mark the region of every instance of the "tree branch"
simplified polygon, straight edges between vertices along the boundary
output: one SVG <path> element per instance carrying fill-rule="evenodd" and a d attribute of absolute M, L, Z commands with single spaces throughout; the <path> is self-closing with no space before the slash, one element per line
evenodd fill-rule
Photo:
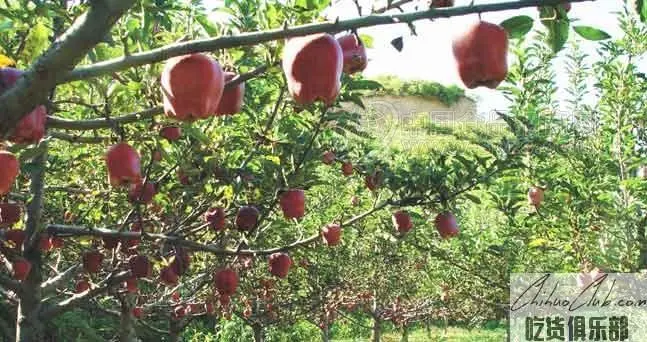
<path fill-rule="evenodd" d="M 244 33 L 238 35 L 182 42 L 140 53 L 109 60 L 90 65 L 78 67 L 71 72 L 63 79 L 62 83 L 86 79 L 116 72 L 133 67 L 160 62 L 172 57 L 186 54 L 211 51 L 237 47 L 254 45 L 286 38 L 325 32 L 334 33 L 358 28 L 392 24 L 407 23 L 425 19 L 444 18 L 457 16 L 538 6 L 543 5 L 557 5 L 568 1 L 562 0 L 515 0 L 497 3 L 418 11 L 409 13 L 388 15 L 384 14 L 374 15 L 346 20 L 334 21 L 302 25 L 289 28 L 280 28 L 258 32 Z M 570 0 L 571 3 L 576 2 L 593 1 L 595 0 Z"/>
<path fill-rule="evenodd" d="M 80 62 L 91 49 L 103 39 L 105 35 L 121 16 L 134 4 L 136 0 L 106 0 L 91 2 L 90 9 L 75 22 L 25 73 L 14 85 L 0 96 L 0 113 L 3 113 L 3 118 L 0 122 L 0 138 L 6 138 L 19 120 L 30 112 L 37 104 L 47 102 L 47 96 L 54 89 L 56 85 L 62 82 L 73 68 Z"/>
<path fill-rule="evenodd" d="M 5 274 L 4 273 L 0 273 L 0 286 L 5 289 L 11 291 L 16 292 L 19 290 L 21 286 L 20 282 L 13 279 L 9 277 Z"/>
<path fill-rule="evenodd" d="M 43 292 L 48 292 L 54 289 L 58 285 L 63 282 L 67 280 L 78 273 L 81 269 L 81 265 L 77 264 L 72 266 L 66 270 L 47 280 L 43 282 L 40 286 Z"/>

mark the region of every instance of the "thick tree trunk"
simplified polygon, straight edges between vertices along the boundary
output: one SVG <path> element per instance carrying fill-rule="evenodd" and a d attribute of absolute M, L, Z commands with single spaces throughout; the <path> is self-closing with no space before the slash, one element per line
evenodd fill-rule
<path fill-rule="evenodd" d="M 254 342 L 263 342 L 265 341 L 263 327 L 259 325 L 255 325 L 251 328 L 253 328 L 254 336 Z"/>
<path fill-rule="evenodd" d="M 373 329 L 372 334 L 372 341 L 375 342 L 380 342 L 381 340 L 381 322 L 378 317 L 374 317 Z"/>
<path fill-rule="evenodd" d="M 170 320 L 169 329 L 169 341 L 172 342 L 181 342 L 181 338 L 182 326 L 178 321 L 172 319 Z"/>
<path fill-rule="evenodd" d="M 129 298 L 125 298 L 122 304 L 121 309 L 119 338 L 120 342 L 137 342 L 137 337 L 135 327 L 135 321 L 132 315 L 132 307 L 129 303 Z"/>
<path fill-rule="evenodd" d="M 409 330 L 408 326 L 403 326 L 402 331 L 401 342 L 408 342 L 409 340 Z"/>
<path fill-rule="evenodd" d="M 19 302 L 16 323 L 16 342 L 40 342 L 45 340 L 44 326 L 39 317 L 41 306 L 42 295 L 40 285 L 42 281 L 41 264 L 42 262 L 36 239 L 41 222 L 41 217 L 43 202 L 43 194 L 44 176 L 46 167 L 47 153 L 47 144 L 43 142 L 43 152 L 38 156 L 34 158 L 35 167 L 31 173 L 31 182 L 30 191 L 32 195 L 32 199 L 27 208 L 28 212 L 28 216 L 25 229 L 27 238 L 24 243 L 23 250 L 23 257 L 29 261 L 32 267 L 27 279 L 22 282 L 19 294 Z M 32 241 L 35 246 L 30 248 Z"/>
<path fill-rule="evenodd" d="M 330 331 L 328 327 L 323 328 L 325 329 L 321 329 L 322 335 L 322 342 L 329 342 L 330 340 Z"/>

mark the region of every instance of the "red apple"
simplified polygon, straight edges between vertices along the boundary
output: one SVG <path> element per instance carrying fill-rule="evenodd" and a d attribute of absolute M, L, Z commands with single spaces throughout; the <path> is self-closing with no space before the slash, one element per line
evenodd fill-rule
<path fill-rule="evenodd" d="M 39 238 L 39 250 L 43 252 L 47 252 L 51 250 L 53 247 L 52 242 L 50 238 L 47 234 L 42 234 Z"/>
<path fill-rule="evenodd" d="M 541 188 L 534 186 L 529 189 L 527 196 L 529 204 L 530 204 L 537 208 L 540 206 L 544 198 L 544 190 Z"/>
<path fill-rule="evenodd" d="M 21 144 L 30 144 L 37 143 L 43 138 L 45 131 L 45 126 L 47 118 L 46 108 L 42 105 L 37 105 L 30 113 L 23 117 L 21 119 L 15 127 L 9 139 L 10 142 Z M 0 68 L 0 94 L 5 92 L 8 89 L 13 86 L 16 81 L 22 76 L 23 71 L 12 68 Z"/>
<path fill-rule="evenodd" d="M 26 280 L 30 272 L 32 266 L 30 262 L 23 258 L 19 257 L 13 263 L 13 275 L 14 279 L 21 281 L 22 281 Z"/>
<path fill-rule="evenodd" d="M 20 220 L 22 213 L 21 206 L 15 203 L 0 203 L 0 227 L 11 227 Z"/>
<path fill-rule="evenodd" d="M 129 266 L 133 276 L 137 278 L 141 278 L 150 277 L 152 273 L 152 264 L 149 260 L 147 256 L 141 255 L 133 255 L 129 260 Z"/>
<path fill-rule="evenodd" d="M 222 231 L 225 227 L 225 222 L 226 214 L 224 208 L 219 207 L 209 209 L 205 214 L 204 217 L 205 222 L 209 223 L 209 226 L 216 231 Z"/>
<path fill-rule="evenodd" d="M 83 254 L 83 266 L 85 271 L 89 273 L 99 273 L 103 259 L 103 255 L 99 251 L 93 250 L 92 251 L 88 251 Z"/>
<path fill-rule="evenodd" d="M 322 158 L 322 162 L 327 165 L 330 165 L 334 163 L 336 159 L 334 152 L 330 151 L 326 151 L 325 153 L 324 151 Z"/>
<path fill-rule="evenodd" d="M 220 100 L 214 112 L 218 115 L 232 115 L 240 112 L 243 104 L 244 95 L 245 91 L 245 84 L 246 83 L 242 82 L 234 86 L 225 87 L 224 91 Z M 231 81 L 236 75 L 235 73 L 231 72 L 225 72 L 224 76 L 225 82 Z"/>
<path fill-rule="evenodd" d="M 77 281 L 77 283 L 75 285 L 75 293 L 78 294 L 82 293 L 90 289 L 90 285 L 88 281 L 84 279 Z"/>
<path fill-rule="evenodd" d="M 471 89 L 482 86 L 494 89 L 506 78 L 508 68 L 507 64 L 508 36 L 504 28 L 495 24 L 483 21 L 470 25 L 466 31 L 454 39 L 453 44 L 453 53 L 457 63 L 460 76 L 466 87 Z"/>
<path fill-rule="evenodd" d="M 168 127 L 163 127 L 160 131 L 160 136 L 168 140 L 169 141 L 176 141 L 180 139 L 182 135 L 182 131 L 180 127 L 176 126 L 166 126 Z"/>
<path fill-rule="evenodd" d="M 430 6 L 432 8 L 438 8 L 453 7 L 454 5 L 454 0 L 432 0 Z"/>
<path fill-rule="evenodd" d="M 321 233 L 324 239 L 324 243 L 329 246 L 335 246 L 340 243 L 342 231 L 340 224 L 329 224 L 322 228 Z"/>
<path fill-rule="evenodd" d="M 0 165 L 3 165 L 0 168 L 0 196 L 6 195 L 10 191 L 17 176 L 19 174 L 20 168 L 19 162 L 15 155 L 7 151 L 0 151 Z"/>
<path fill-rule="evenodd" d="M 239 230 L 249 231 L 255 228 L 258 222 L 259 214 L 260 216 L 259 210 L 252 206 L 244 206 L 239 209 L 236 218 L 235 223 Z"/>
<path fill-rule="evenodd" d="M 212 315 L 215 311 L 214 304 L 210 301 L 205 303 L 205 310 L 207 313 L 208 314 Z"/>
<path fill-rule="evenodd" d="M 183 318 L 186 314 L 186 308 L 182 305 L 178 305 L 173 309 L 172 318 L 176 320 L 179 320 Z"/>
<path fill-rule="evenodd" d="M 179 292 L 175 291 L 171 294 L 171 299 L 172 301 L 178 303 L 176 302 L 180 302 L 180 297 L 181 299 Z"/>
<path fill-rule="evenodd" d="M 332 105 L 338 96 L 341 86 L 340 79 L 343 66 L 343 54 L 339 43 L 330 34 L 314 34 L 308 36 L 296 37 L 288 39 L 284 47 L 282 63 L 284 72 L 287 80 L 288 89 L 294 100 L 299 105 L 309 105 L 320 99 L 327 105 Z"/>
<path fill-rule="evenodd" d="M 370 191 L 374 191 L 378 189 L 380 187 L 381 183 L 381 175 L 377 172 L 372 173 L 374 174 L 366 175 L 365 178 L 365 185 Z"/>
<path fill-rule="evenodd" d="M 305 195 L 303 190 L 299 189 L 291 189 L 282 193 L 280 197 L 280 205 L 284 215 L 285 219 L 299 218 L 303 217 L 305 213 Z"/>
<path fill-rule="evenodd" d="M 214 280 L 215 286 L 218 291 L 221 295 L 231 296 L 235 293 L 238 285 L 239 280 L 238 276 L 236 272 L 230 269 L 221 269 L 216 272 L 214 276 Z"/>
<path fill-rule="evenodd" d="M 63 238 L 62 238 L 55 236 L 50 237 L 50 238 L 53 248 L 58 249 L 62 248 L 64 246 L 64 242 Z"/>
<path fill-rule="evenodd" d="M 5 232 L 5 239 L 8 241 L 13 242 L 13 243 L 16 248 L 20 249 L 23 243 L 26 238 L 26 234 L 24 230 L 14 229 L 10 229 Z"/>
<path fill-rule="evenodd" d="M 442 238 L 445 239 L 456 236 L 459 232 L 457 222 L 455 216 L 450 212 L 444 212 L 438 214 L 435 219 L 435 226 Z"/>
<path fill-rule="evenodd" d="M 271 274 L 280 278 L 284 278 L 288 275 L 289 269 L 292 265 L 292 261 L 288 254 L 284 253 L 275 253 L 269 256 L 269 270 Z"/>
<path fill-rule="evenodd" d="M 136 293 L 138 290 L 138 283 L 137 278 L 133 277 L 130 278 L 129 278 L 125 281 L 124 285 L 128 293 Z"/>
<path fill-rule="evenodd" d="M 142 317 L 143 313 L 143 308 L 141 307 L 135 307 L 132 309 L 132 313 L 133 317 L 138 318 L 138 319 Z"/>
<path fill-rule="evenodd" d="M 183 170 L 179 169 L 177 172 L 177 176 L 179 181 L 182 185 L 190 185 L 190 180 L 188 176 Z"/>
<path fill-rule="evenodd" d="M 392 217 L 392 221 L 395 228 L 399 233 L 404 234 L 410 231 L 413 226 L 413 224 L 409 215 L 406 211 L 400 210 L 393 213 Z"/>
<path fill-rule="evenodd" d="M 179 248 L 176 250 L 176 254 L 172 261 L 170 266 L 171 266 L 176 274 L 180 276 L 184 275 L 188 270 L 190 266 L 191 261 L 191 257 L 189 253 L 183 249 Z"/>
<path fill-rule="evenodd" d="M 171 267 L 165 267 L 161 269 L 160 274 L 160 278 L 163 284 L 167 285 L 168 286 L 176 286 L 179 280 L 179 277 Z"/>
<path fill-rule="evenodd" d="M 104 248 L 108 249 L 112 249 L 116 248 L 119 242 L 119 238 L 117 237 L 109 236 L 106 236 L 102 237 Z"/>
<path fill-rule="evenodd" d="M 366 67 L 368 61 L 365 46 L 359 37 L 353 33 L 336 38 L 342 50 L 343 56 L 343 72 L 349 74 L 363 71 Z"/>
<path fill-rule="evenodd" d="M 128 184 L 139 183 L 141 180 L 141 174 L 140 157 L 136 150 L 126 143 L 118 143 L 118 144 L 111 146 L 106 154 L 106 160 L 108 171 L 109 181 L 112 186 L 116 187 Z"/>
<path fill-rule="evenodd" d="M 156 194 L 156 185 L 151 182 L 147 182 L 144 184 L 141 183 L 131 184 L 128 196 L 129 201 L 132 203 L 136 203 L 147 204 L 151 203 L 153 198 Z"/>
<path fill-rule="evenodd" d="M 342 172 L 344 176 L 351 176 L 353 173 L 353 164 L 350 162 L 343 162 L 342 165 Z"/>
<path fill-rule="evenodd" d="M 163 158 L 162 151 L 158 149 L 157 149 L 153 152 L 152 156 L 152 160 L 156 162 L 158 162 L 162 160 Z"/>
<path fill-rule="evenodd" d="M 204 119 L 214 115 L 214 109 L 221 99 L 224 88 L 224 74 L 218 62 L 205 54 L 192 54 L 170 58 L 167 62 L 161 75 L 161 85 L 165 112 L 167 116 L 183 121 L 193 121 L 197 119 Z"/>

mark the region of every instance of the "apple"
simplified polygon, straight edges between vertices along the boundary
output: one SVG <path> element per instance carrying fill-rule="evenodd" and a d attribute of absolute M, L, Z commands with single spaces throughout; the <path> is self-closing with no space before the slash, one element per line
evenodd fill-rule
<path fill-rule="evenodd" d="M 455 216 L 450 212 L 446 211 L 438 214 L 435 219 L 434 223 L 436 228 L 443 239 L 450 238 L 456 236 L 459 232 L 457 222 Z"/>
<path fill-rule="evenodd" d="M 404 234 L 408 232 L 413 228 L 413 224 L 411 218 L 407 212 L 402 210 L 398 210 L 392 214 L 392 221 L 395 228 L 399 233 Z"/>
<path fill-rule="evenodd" d="M 125 281 L 124 285 L 128 293 L 136 293 L 138 290 L 138 283 L 137 278 L 133 277 L 130 278 L 129 278 Z"/>
<path fill-rule="evenodd" d="M 157 149 L 153 151 L 152 156 L 152 160 L 156 162 L 158 162 L 162 160 L 163 158 L 162 151 L 158 149 Z"/>
<path fill-rule="evenodd" d="M 347 161 L 342 163 L 342 172 L 344 176 L 351 176 L 353 173 L 353 165 L 352 163 Z"/>
<path fill-rule="evenodd" d="M 180 127 L 176 126 L 168 126 L 160 129 L 160 133 L 159 131 L 160 136 L 168 140 L 169 141 L 176 141 L 180 139 L 182 135 L 182 131 Z"/>
<path fill-rule="evenodd" d="M 122 142 L 114 145 L 109 148 L 105 158 L 106 160 L 108 171 L 109 181 L 112 186 L 116 187 L 128 184 L 139 183 L 141 179 L 141 174 L 140 157 L 137 151 L 127 144 Z"/>
<path fill-rule="evenodd" d="M 454 0 L 432 0 L 430 6 L 432 8 L 438 8 L 453 7 L 454 5 Z"/>
<path fill-rule="evenodd" d="M 141 255 L 135 255 L 129 258 L 129 266 L 132 273 L 134 277 L 139 278 L 143 278 L 150 277 L 152 273 L 152 264 L 149 260 L 147 256 Z"/>
<path fill-rule="evenodd" d="M 205 54 L 192 54 L 170 58 L 165 65 L 161 78 L 161 85 L 165 115 L 181 121 L 193 121 L 199 119 L 204 119 L 214 115 L 214 109 L 221 99 L 225 84 L 223 72 L 218 62 Z"/>
<path fill-rule="evenodd" d="M 52 236 L 50 238 L 53 248 L 58 249 L 62 248 L 64 245 L 64 239 L 57 236 Z"/>
<path fill-rule="evenodd" d="M 239 280 L 237 273 L 231 269 L 222 269 L 217 271 L 214 276 L 214 281 L 215 287 L 221 295 L 231 296 L 235 293 L 238 286 Z"/>
<path fill-rule="evenodd" d="M 185 250 L 180 248 L 177 248 L 175 256 L 172 261 L 170 265 L 175 273 L 180 276 L 184 275 L 188 271 L 191 261 L 191 257 L 189 253 Z"/>
<path fill-rule="evenodd" d="M 184 171 L 184 170 L 179 169 L 177 172 L 177 176 L 179 181 L 182 185 L 190 185 L 190 180 L 188 176 Z"/>
<path fill-rule="evenodd" d="M 204 221 L 208 223 L 211 228 L 216 231 L 222 231 L 225 227 L 225 221 L 226 215 L 225 211 L 223 207 L 216 207 L 214 208 L 210 208 L 204 215 Z"/>
<path fill-rule="evenodd" d="M 232 87 L 232 86 L 229 87 L 225 86 L 222 96 L 215 110 L 216 115 L 232 115 L 240 112 L 242 108 L 245 90 L 245 84 L 246 83 L 242 82 Z M 235 73 L 231 72 L 225 72 L 224 75 L 225 82 L 231 81 L 236 75 Z"/>
<path fill-rule="evenodd" d="M 178 303 L 176 302 L 180 302 L 180 297 L 181 299 L 179 292 L 175 291 L 171 294 L 171 299 L 172 301 Z"/>
<path fill-rule="evenodd" d="M 0 151 L 0 165 L 3 165 L 0 168 L 0 196 L 6 195 L 11 189 L 15 180 L 19 173 L 20 169 L 19 162 L 15 155 L 7 151 Z"/>
<path fill-rule="evenodd" d="M 231 301 L 231 297 L 227 295 L 221 295 L 219 298 L 220 306 L 224 308 L 228 306 L 230 306 L 229 305 Z"/>
<path fill-rule="evenodd" d="M 340 243 L 341 238 L 342 230 L 339 224 L 330 223 L 323 227 L 321 233 L 324 239 L 324 243 L 329 246 L 335 246 Z"/>
<path fill-rule="evenodd" d="M 239 209 L 236 218 L 235 223 L 239 230 L 246 231 L 250 231 L 256 227 L 260 213 L 255 207 L 251 206 L 244 206 Z"/>
<path fill-rule="evenodd" d="M 20 205 L 13 203 L 0 203 L 0 227 L 11 227 L 20 220 L 22 214 L 22 210 Z"/>
<path fill-rule="evenodd" d="M 151 203 L 153 198 L 156 194 L 156 187 L 155 183 L 147 182 L 144 184 L 140 183 L 131 184 L 128 196 L 128 200 L 132 203 L 136 203 L 147 204 Z"/>
<path fill-rule="evenodd" d="M 134 250 L 139 244 L 141 240 L 140 238 L 122 238 L 121 241 L 122 245 L 122 249 L 127 250 L 132 249 Z M 141 232 L 142 230 L 142 226 L 140 222 L 134 222 L 130 227 L 130 231 L 133 232 Z"/>
<path fill-rule="evenodd" d="M 482 86 L 494 89 L 505 79 L 508 71 L 507 59 L 508 45 L 508 35 L 504 28 L 495 24 L 483 21 L 480 21 L 469 26 L 466 31 L 461 34 L 454 39 L 452 47 L 454 56 L 457 63 L 459 73 L 462 80 L 466 87 L 471 89 Z"/>
<path fill-rule="evenodd" d="M 39 238 L 39 250 L 43 252 L 47 252 L 51 250 L 53 247 L 52 242 L 50 238 L 47 234 L 41 234 Z"/>
<path fill-rule="evenodd" d="M 84 279 L 77 281 L 77 283 L 75 285 L 75 293 L 78 294 L 82 293 L 89 290 L 90 289 L 90 285 L 88 281 Z"/>
<path fill-rule="evenodd" d="M 334 163 L 336 159 L 335 153 L 331 151 L 327 151 L 323 153 L 322 158 L 322 162 L 327 165 L 330 165 Z"/>
<path fill-rule="evenodd" d="M 118 237 L 110 236 L 103 236 L 102 239 L 104 247 L 104 248 L 108 249 L 112 249 L 116 248 L 119 242 L 119 238 Z"/>
<path fill-rule="evenodd" d="M 17 249 L 20 249 L 23 244 L 23 243 L 26 238 L 26 234 L 24 230 L 14 229 L 10 229 L 5 232 L 5 238 L 7 241 L 11 241 Z"/>
<path fill-rule="evenodd" d="M 270 255 L 269 260 L 269 270 L 271 274 L 280 278 L 284 278 L 288 275 L 289 269 L 292 265 L 292 261 L 288 254 L 278 252 Z"/>
<path fill-rule="evenodd" d="M 196 315 L 200 314 L 204 312 L 204 305 L 201 305 L 197 303 L 191 303 L 189 306 L 189 311 L 192 315 Z"/>
<path fill-rule="evenodd" d="M 46 106 L 38 105 L 28 114 L 19 120 L 8 140 L 14 143 L 21 144 L 32 144 L 37 143 L 43 138 L 45 131 L 45 126 L 47 118 Z M 7 90 L 14 85 L 17 80 L 22 76 L 23 71 L 12 68 L 0 68 L 0 94 L 4 93 Z"/>
<path fill-rule="evenodd" d="M 530 204 L 537 208 L 540 206 L 544 198 L 544 191 L 541 187 L 534 186 L 529 189 L 527 196 L 529 204 Z"/>
<path fill-rule="evenodd" d="M 370 191 L 374 191 L 378 189 L 380 187 L 381 183 L 381 175 L 377 172 L 372 173 L 374 174 L 366 175 L 365 178 L 365 185 Z"/>
<path fill-rule="evenodd" d="M 89 273 L 99 273 L 103 259 L 103 255 L 99 251 L 93 250 L 92 251 L 88 251 L 84 253 L 82 258 L 83 260 L 83 266 L 85 271 Z"/>
<path fill-rule="evenodd" d="M 186 314 L 186 308 L 182 305 L 178 305 L 173 309 L 172 318 L 176 320 L 179 320 L 183 318 Z"/>
<path fill-rule="evenodd" d="M 331 35 L 322 33 L 288 39 L 284 47 L 282 63 L 287 82 L 288 89 L 297 105 L 309 105 L 321 99 L 326 105 L 332 105 L 338 96 L 341 86 L 340 80 L 343 67 L 343 52 L 337 40 Z"/>
<path fill-rule="evenodd" d="M 362 71 L 366 68 L 368 60 L 365 46 L 359 37 L 353 33 L 336 38 L 342 50 L 343 58 L 343 72 L 347 74 L 351 74 Z"/>
<path fill-rule="evenodd" d="M 23 258 L 19 257 L 13 262 L 13 275 L 14 279 L 21 281 L 22 281 L 26 280 L 30 272 L 32 266 L 30 262 Z"/>
<path fill-rule="evenodd" d="M 142 317 L 143 313 L 143 308 L 138 306 L 139 307 L 135 307 L 132 309 L 132 313 L 133 317 L 140 319 Z"/>
<path fill-rule="evenodd" d="M 299 218 L 303 217 L 305 213 L 305 195 L 303 190 L 299 189 L 291 189 L 286 191 L 281 194 L 279 202 L 283 213 L 286 219 Z"/>
<path fill-rule="evenodd" d="M 179 280 L 179 277 L 175 272 L 172 267 L 168 266 L 163 268 L 162 268 L 160 272 L 160 278 L 163 284 L 167 285 L 168 286 L 176 286 Z"/>
<path fill-rule="evenodd" d="M 205 311 L 208 313 L 206 314 L 212 315 L 215 311 L 215 310 L 213 302 L 210 301 L 205 303 Z"/>

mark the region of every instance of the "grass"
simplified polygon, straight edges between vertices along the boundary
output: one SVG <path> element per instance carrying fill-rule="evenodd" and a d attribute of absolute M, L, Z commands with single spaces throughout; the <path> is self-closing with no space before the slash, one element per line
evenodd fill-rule
<path fill-rule="evenodd" d="M 506 331 L 504 328 L 490 329 L 475 329 L 469 330 L 464 328 L 450 327 L 445 334 L 443 330 L 436 328 L 432 329 L 430 337 L 425 330 L 421 329 L 409 333 L 409 342 L 500 342 L 505 341 Z M 401 341 L 401 335 L 396 333 L 387 333 L 382 336 L 381 342 L 397 342 Z M 333 342 L 369 342 L 371 339 L 346 339 L 344 340 L 333 340 Z"/>

